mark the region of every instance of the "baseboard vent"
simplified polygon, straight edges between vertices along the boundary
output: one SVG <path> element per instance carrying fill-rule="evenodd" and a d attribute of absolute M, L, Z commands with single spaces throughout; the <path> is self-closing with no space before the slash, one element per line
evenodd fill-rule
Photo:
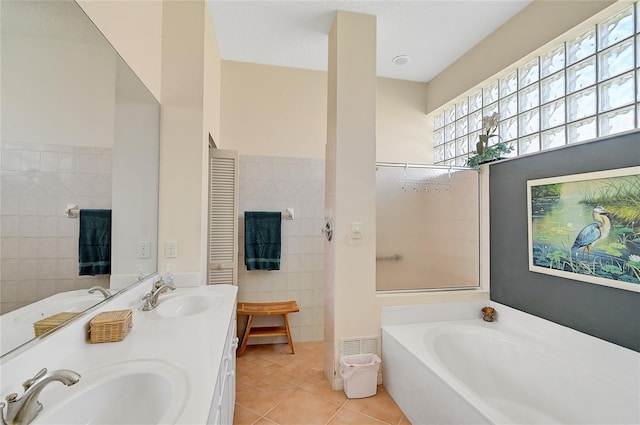
<path fill-rule="evenodd" d="M 340 354 L 341 356 L 357 354 L 363 354 L 370 353 L 379 355 L 380 336 L 373 336 L 371 337 L 364 337 L 356 338 L 340 339 Z"/>

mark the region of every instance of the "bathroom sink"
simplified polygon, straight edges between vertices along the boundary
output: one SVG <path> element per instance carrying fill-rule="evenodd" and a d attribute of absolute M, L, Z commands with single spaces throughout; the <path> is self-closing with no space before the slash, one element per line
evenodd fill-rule
<path fill-rule="evenodd" d="M 67 387 L 60 385 L 52 386 L 43 391 L 40 398 L 44 408 L 32 423 L 37 424 L 148 424 L 175 423 L 184 408 L 188 392 L 187 378 L 182 370 L 170 363 L 158 360 L 137 360 L 117 363 L 80 373 L 81 377 L 77 384 Z"/>
<path fill-rule="evenodd" d="M 158 315 L 165 317 L 180 317 L 189 316 L 205 312 L 213 307 L 222 305 L 223 301 L 223 297 L 219 294 L 213 293 L 204 293 L 200 292 L 193 294 L 177 294 L 168 296 L 164 298 L 160 297 L 158 306 L 155 309 Z"/>

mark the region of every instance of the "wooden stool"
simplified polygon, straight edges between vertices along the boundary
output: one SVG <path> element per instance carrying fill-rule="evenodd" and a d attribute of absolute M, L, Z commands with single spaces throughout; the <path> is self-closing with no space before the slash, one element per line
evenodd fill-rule
<path fill-rule="evenodd" d="M 282 302 L 274 302 L 258 303 L 242 302 L 238 303 L 237 315 L 247 315 L 248 319 L 241 345 L 238 350 L 237 355 L 242 356 L 246 348 L 249 337 L 270 336 L 277 336 L 286 335 L 293 355 L 295 353 L 294 346 L 291 336 L 287 314 L 300 311 L 296 301 L 286 301 Z M 283 315 L 284 326 L 278 326 L 260 327 L 252 328 L 253 317 L 257 315 Z"/>

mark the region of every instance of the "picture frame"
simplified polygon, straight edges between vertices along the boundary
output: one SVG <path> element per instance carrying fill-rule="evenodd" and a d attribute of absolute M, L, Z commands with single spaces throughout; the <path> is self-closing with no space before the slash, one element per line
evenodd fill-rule
<path fill-rule="evenodd" d="M 640 166 L 624 168 L 531 180 L 527 181 L 528 243 L 529 271 L 536 272 L 640 293 Z"/>

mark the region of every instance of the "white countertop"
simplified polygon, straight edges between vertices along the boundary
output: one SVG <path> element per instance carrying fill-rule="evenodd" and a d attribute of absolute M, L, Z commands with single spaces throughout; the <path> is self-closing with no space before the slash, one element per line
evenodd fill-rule
<path fill-rule="evenodd" d="M 234 319 L 233 314 L 236 302 L 237 287 L 230 285 L 201 286 L 190 288 L 180 288 L 159 296 L 159 305 L 170 297 L 188 293 L 205 295 L 214 292 L 223 296 L 223 302 L 201 313 L 182 317 L 169 318 L 160 316 L 156 310 L 142 312 L 140 297 L 150 289 L 151 281 L 145 281 L 60 330 L 23 352 L 0 365 L 0 397 L 13 392 L 22 393 L 21 383 L 45 366 L 50 371 L 58 369 L 69 369 L 90 375 L 92 370 L 115 363 L 137 360 L 157 360 L 169 363 L 182 371 L 188 383 L 185 401 L 174 423 L 183 424 L 206 423 L 208 416 L 230 321 Z M 89 320 L 101 311 L 133 309 L 133 328 L 122 342 L 91 344 L 85 341 L 86 326 Z M 39 397 L 46 409 L 40 415 L 46 414 L 47 400 L 55 400 L 55 392 L 46 388 Z M 68 391 L 74 387 L 58 386 L 55 391 Z"/>

